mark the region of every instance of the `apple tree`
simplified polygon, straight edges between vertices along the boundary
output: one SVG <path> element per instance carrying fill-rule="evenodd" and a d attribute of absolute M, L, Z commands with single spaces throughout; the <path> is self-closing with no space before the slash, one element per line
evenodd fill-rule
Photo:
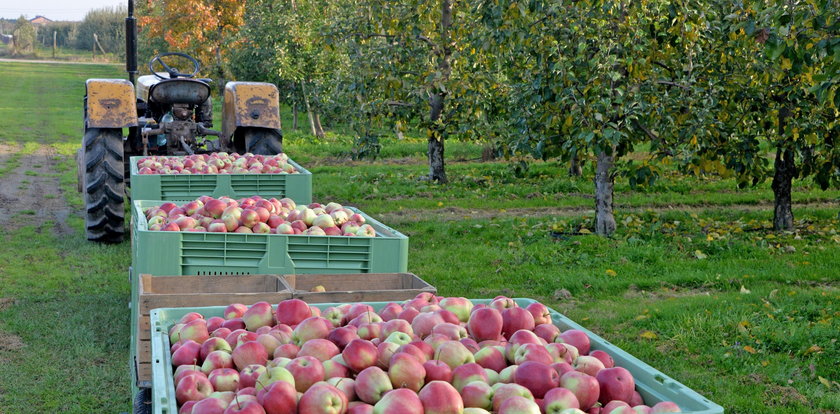
<path fill-rule="evenodd" d="M 575 2 L 519 2 L 511 0 L 493 1 L 480 1 L 475 7 L 489 35 L 480 47 L 494 51 L 509 83 L 509 112 L 506 116 L 510 133 L 506 138 L 507 154 L 515 156 L 529 154 L 539 159 L 558 158 L 568 161 L 592 153 L 595 158 L 595 230 L 598 235 L 611 235 L 616 227 L 613 211 L 613 187 L 615 178 L 622 171 L 635 172 L 630 181 L 654 179 L 656 171 L 648 161 L 634 167 L 628 161 L 621 166 L 621 158 L 641 143 L 649 143 L 653 154 L 669 154 L 671 134 L 667 133 L 673 118 L 670 114 L 674 103 L 691 88 L 680 82 L 691 75 L 691 59 L 698 51 L 697 40 L 702 27 L 702 14 L 666 1 L 631 2 L 627 1 L 583 0 Z"/>
<path fill-rule="evenodd" d="M 840 184 L 840 136 L 838 84 L 840 80 L 840 26 L 836 1 L 782 1 L 768 2 L 755 0 L 736 3 L 721 1 L 708 10 L 709 30 L 704 39 L 705 61 L 696 82 L 703 102 L 707 104 L 702 117 L 697 112 L 686 121 L 684 130 L 694 132 L 686 142 L 691 164 L 697 171 L 713 163 L 722 164 L 736 176 L 740 186 L 757 185 L 771 177 L 774 196 L 774 230 L 790 230 L 794 225 L 791 194 L 792 179 L 811 177 L 823 189 Z M 768 150 L 776 153 L 771 166 Z"/>
<path fill-rule="evenodd" d="M 475 91 L 476 85 L 471 84 L 476 68 L 471 67 L 467 41 L 474 27 L 474 20 L 470 14 L 471 2 L 448 0 L 425 1 L 413 0 L 397 2 L 382 0 L 364 2 L 345 0 L 346 19 L 339 19 L 334 26 L 331 34 L 338 41 L 344 39 L 352 66 L 360 70 L 352 88 L 364 87 L 361 104 L 373 103 L 372 112 L 396 117 L 401 125 L 416 123 L 426 130 L 428 147 L 429 179 L 443 183 L 447 182 L 444 159 L 445 142 L 448 137 L 457 135 L 466 136 L 470 121 L 465 111 L 464 98 Z"/>

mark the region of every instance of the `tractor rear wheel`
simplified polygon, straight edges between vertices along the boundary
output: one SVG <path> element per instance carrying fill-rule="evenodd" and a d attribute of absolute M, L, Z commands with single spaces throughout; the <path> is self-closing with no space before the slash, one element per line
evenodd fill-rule
<path fill-rule="evenodd" d="M 262 128 L 246 128 L 243 133 L 244 142 L 246 151 L 256 155 L 275 155 L 283 152 L 282 147 L 282 134 L 277 130 Z"/>
<path fill-rule="evenodd" d="M 124 199 L 125 195 L 124 176 L 122 130 L 107 128 L 88 128 L 85 133 L 83 140 L 83 152 L 84 182 L 83 195 L 86 207 L 85 222 L 87 236 L 88 240 L 106 243 L 117 243 L 123 241 L 124 231 Z"/>

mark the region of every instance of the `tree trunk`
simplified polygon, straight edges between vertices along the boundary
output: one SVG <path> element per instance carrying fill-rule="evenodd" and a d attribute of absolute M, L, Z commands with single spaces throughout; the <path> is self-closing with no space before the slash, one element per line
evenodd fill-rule
<path fill-rule="evenodd" d="M 296 104 L 292 104 L 292 130 L 297 131 L 298 129 L 298 109 Z"/>
<path fill-rule="evenodd" d="M 432 96 L 430 104 L 431 108 L 430 114 L 430 118 L 433 124 L 432 131 L 428 139 L 428 155 L 430 172 L 429 179 L 445 184 L 448 181 L 445 173 L 444 156 L 444 138 L 442 133 L 434 123 L 439 119 L 443 109 L 444 101 L 443 94 L 440 93 Z"/>
<path fill-rule="evenodd" d="M 320 116 L 318 112 L 313 111 L 313 123 L 315 130 L 315 135 L 319 138 L 324 138 L 325 134 L 320 120 Z"/>
<path fill-rule="evenodd" d="M 437 87 L 429 98 L 431 131 L 428 140 L 428 153 L 430 173 L 429 178 L 440 183 L 444 183 L 448 181 L 445 173 L 444 154 L 445 126 L 437 124 L 443 113 L 445 99 L 447 92 Z M 452 22 L 452 0 L 441 0 L 441 16 L 439 30 L 440 39 L 438 45 L 433 48 L 433 52 L 438 55 L 438 70 L 440 74 L 439 83 L 447 82 L 451 71 L 450 60 L 452 52 L 449 35 Z"/>
<path fill-rule="evenodd" d="M 597 153 L 597 159 L 595 179 L 595 231 L 597 235 L 607 236 L 611 235 L 616 229 L 616 224 L 613 212 L 613 193 L 614 179 L 612 172 L 615 160 L 613 155 L 609 155 L 602 151 Z"/>
<path fill-rule="evenodd" d="M 775 231 L 793 230 L 794 226 L 794 219 L 792 211 L 792 199 L 791 194 L 793 177 L 797 174 L 795 164 L 795 157 L 793 149 L 789 148 L 783 148 L 781 143 L 777 148 L 776 156 L 774 164 L 774 176 L 771 187 L 774 193 L 774 217 L 773 222 Z M 787 118 L 791 116 L 791 111 L 787 107 L 783 107 L 779 110 L 778 127 L 778 132 L 779 136 L 784 136 L 786 127 Z"/>
<path fill-rule="evenodd" d="M 570 177 L 580 177 L 582 174 L 582 168 L 579 157 L 576 152 L 571 158 L 570 162 L 569 167 L 568 173 Z"/>
<path fill-rule="evenodd" d="M 306 91 L 305 83 L 301 81 L 301 86 L 303 98 L 308 117 L 310 126 L 310 129 L 313 136 L 317 136 L 317 131 L 315 125 L 315 121 L 313 112 L 311 107 L 309 101 Z"/>
<path fill-rule="evenodd" d="M 792 211 L 792 200 L 791 196 L 792 184 L 792 180 L 795 175 L 796 171 L 794 160 L 794 151 L 790 149 L 777 148 L 776 158 L 774 164 L 775 168 L 774 175 L 771 187 L 774 193 L 774 214 L 773 223 L 775 231 L 794 230 L 794 219 Z"/>

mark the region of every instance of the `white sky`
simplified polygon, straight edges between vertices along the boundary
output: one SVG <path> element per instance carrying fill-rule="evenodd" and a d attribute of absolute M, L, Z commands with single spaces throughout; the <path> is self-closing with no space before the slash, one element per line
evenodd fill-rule
<path fill-rule="evenodd" d="M 22 15 L 28 18 L 33 18 L 39 14 L 55 21 L 81 21 L 89 10 L 105 7 L 112 7 L 120 5 L 127 5 L 127 0 L 0 0 L 0 18 L 16 19 Z"/>

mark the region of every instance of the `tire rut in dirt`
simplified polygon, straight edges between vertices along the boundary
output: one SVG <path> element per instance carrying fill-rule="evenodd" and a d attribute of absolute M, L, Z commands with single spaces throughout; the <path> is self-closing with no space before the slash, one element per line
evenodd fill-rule
<path fill-rule="evenodd" d="M 102 129 L 92 128 L 87 130 L 83 142 L 85 148 L 84 153 L 85 176 L 84 195 L 86 208 L 85 221 L 86 231 L 88 240 L 106 243 L 115 243 L 123 241 L 124 231 L 124 199 L 125 193 L 123 173 L 123 147 L 121 129 Z"/>

